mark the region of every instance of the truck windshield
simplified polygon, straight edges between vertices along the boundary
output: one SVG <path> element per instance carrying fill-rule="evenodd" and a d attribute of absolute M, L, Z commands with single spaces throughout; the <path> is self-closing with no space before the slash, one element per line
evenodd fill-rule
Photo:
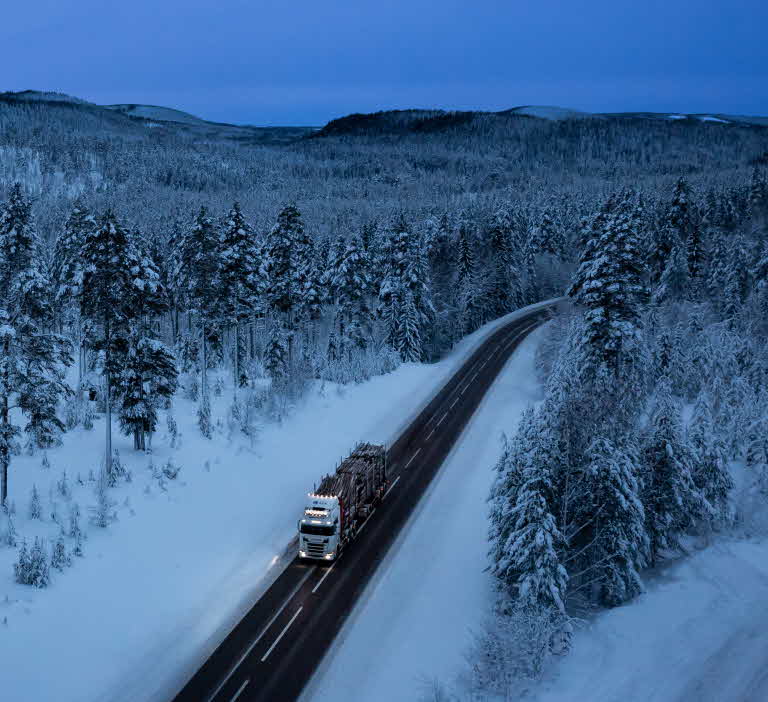
<path fill-rule="evenodd" d="M 327 526 L 306 524 L 302 524 L 300 530 L 302 534 L 325 536 L 330 536 L 334 534 L 334 526 Z"/>

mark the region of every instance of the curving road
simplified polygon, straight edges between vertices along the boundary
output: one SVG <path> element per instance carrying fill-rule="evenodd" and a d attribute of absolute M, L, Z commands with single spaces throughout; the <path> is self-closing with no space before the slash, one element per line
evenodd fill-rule
<path fill-rule="evenodd" d="M 361 527 L 358 537 L 331 567 L 293 562 L 274 582 L 175 698 L 175 702 L 289 701 L 297 699 L 327 651 L 378 565 L 386 556 L 388 550 L 491 385 L 522 339 L 549 316 L 546 310 L 537 309 L 495 330 L 487 338 L 388 449 L 389 487 L 384 500 Z"/>

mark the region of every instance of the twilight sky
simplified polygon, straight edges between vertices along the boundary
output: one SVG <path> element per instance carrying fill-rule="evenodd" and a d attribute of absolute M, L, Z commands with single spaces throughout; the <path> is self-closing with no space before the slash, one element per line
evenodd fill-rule
<path fill-rule="evenodd" d="M 768 114 L 768 0 L 314 0 L 30 0 L 19 2 L 4 1 L 0 26 L 0 90 L 40 89 L 61 91 L 99 103 L 127 102 L 156 104 L 182 109 L 212 120 L 265 125 L 318 125 L 343 114 L 406 107 L 440 107 L 450 109 L 501 109 L 524 104 L 560 105 L 590 111 L 637 110 Z"/>

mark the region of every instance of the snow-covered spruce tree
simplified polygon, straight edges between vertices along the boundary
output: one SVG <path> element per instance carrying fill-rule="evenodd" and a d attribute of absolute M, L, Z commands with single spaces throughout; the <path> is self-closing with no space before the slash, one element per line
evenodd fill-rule
<path fill-rule="evenodd" d="M 12 188 L 8 202 L 0 208 L 0 505 L 5 504 L 8 492 L 8 474 L 11 456 L 15 452 L 19 428 L 14 422 L 14 409 L 18 409 L 28 420 L 24 430 L 35 443 L 43 447 L 54 445 L 64 427 L 56 415 L 57 402 L 68 392 L 63 375 L 65 366 L 71 363 L 68 342 L 61 336 L 52 332 L 54 316 L 49 282 L 42 264 L 43 258 L 35 228 L 30 203 L 18 184 Z"/>
<path fill-rule="evenodd" d="M 729 495 L 734 486 L 733 480 L 729 470 L 725 446 L 715 430 L 711 408 L 711 399 L 706 391 L 702 391 L 697 399 L 692 417 L 688 427 L 688 440 L 693 456 L 693 476 L 694 484 L 711 508 L 707 516 L 712 518 L 712 526 L 717 527 L 729 523 L 732 519 L 729 501 Z"/>
<path fill-rule="evenodd" d="M 80 308 L 82 317 L 89 322 L 88 344 L 91 349 L 103 352 L 102 370 L 105 390 L 106 432 L 105 468 L 109 475 L 112 469 L 112 454 L 111 417 L 113 384 L 121 369 L 128 346 L 129 326 L 129 311 L 126 306 L 130 298 L 131 281 L 128 263 L 131 258 L 129 235 L 119 222 L 113 212 L 109 210 L 98 221 L 98 228 L 86 232 L 82 250 L 83 273 L 80 294 Z"/>
<path fill-rule="evenodd" d="M 548 612 L 555 616 L 564 616 L 568 576 L 561 560 L 565 540 L 557 526 L 554 466 L 558 463 L 555 438 L 540 429 L 533 439 L 521 472 L 520 483 L 514 504 L 504 516 L 511 521 L 512 529 L 500 531 L 491 549 L 492 559 L 491 570 L 499 582 L 500 588 L 523 608 Z"/>
<path fill-rule="evenodd" d="M 695 525 L 711 509 L 696 487 L 692 473 L 693 456 L 685 441 L 682 430 L 679 404 L 673 399 L 669 378 L 662 378 L 656 388 L 654 400 L 654 408 L 647 437 L 641 448 L 641 462 L 642 498 L 646 516 L 646 526 L 650 542 L 649 552 L 651 565 L 655 566 L 662 550 L 679 549 L 681 534 Z"/>
<path fill-rule="evenodd" d="M 582 594 L 602 606 L 617 606 L 633 598 L 643 590 L 639 572 L 646 565 L 649 546 L 645 525 L 645 515 L 640 496 L 640 489 L 635 473 L 636 451 L 621 449 L 608 439 L 596 438 L 587 450 L 584 474 L 583 496 L 586 503 L 579 506 L 581 526 L 579 543 L 587 544 L 568 558 L 576 561 L 579 572 L 571 574 L 572 585 L 581 590 Z"/>
<path fill-rule="evenodd" d="M 304 250 L 307 245 L 301 214 L 295 205 L 288 205 L 279 213 L 276 224 L 271 229 L 266 239 L 264 257 L 265 297 L 269 314 L 279 319 L 285 339 L 287 352 L 286 369 L 289 375 L 293 360 L 294 339 L 299 320 L 301 297 L 298 280 L 298 264 L 302 270 L 303 275 L 306 271 L 305 265 L 300 264 L 310 253 Z"/>
<path fill-rule="evenodd" d="M 370 283 L 367 257 L 358 236 L 353 235 L 347 242 L 343 253 L 338 260 L 332 273 L 330 282 L 337 307 L 335 323 L 336 335 L 336 352 L 341 356 L 350 359 L 354 351 L 364 349 L 370 338 L 369 322 L 371 316 L 367 300 L 370 293 Z"/>
<path fill-rule="evenodd" d="M 490 547 L 489 556 L 492 562 L 500 562 L 504 556 L 503 550 L 508 541 L 515 524 L 510 515 L 516 504 L 529 454 L 533 450 L 535 437 L 538 427 L 533 407 L 527 407 L 521 416 L 516 433 L 511 439 L 503 438 L 502 453 L 495 467 L 496 474 L 489 497 L 489 541 Z"/>
<path fill-rule="evenodd" d="M 488 236 L 492 270 L 487 293 L 489 300 L 489 313 L 492 318 L 497 318 L 522 306 L 523 296 L 522 286 L 519 269 L 516 265 L 512 242 L 512 225 L 508 213 L 499 210 L 494 216 Z"/>
<path fill-rule="evenodd" d="M 133 435 L 135 450 L 146 450 L 147 446 L 147 435 L 151 436 L 156 429 L 161 402 L 171 397 L 176 391 L 178 374 L 173 354 L 158 337 L 153 321 L 168 310 L 165 291 L 161 283 L 159 272 L 149 253 L 146 243 L 137 233 L 130 236 L 130 254 L 129 267 L 131 284 L 128 290 L 129 298 L 125 300 L 126 318 L 129 327 L 125 357 L 121 370 L 115 379 L 115 394 L 120 400 L 119 418 L 122 429 L 128 435 Z"/>
<path fill-rule="evenodd" d="M 648 263 L 652 281 L 658 284 L 675 248 L 685 251 L 689 237 L 693 228 L 698 225 L 693 209 L 690 188 L 685 178 L 679 178 L 675 185 L 672 199 L 656 231 L 655 241 L 649 254 Z"/>
<path fill-rule="evenodd" d="M 678 301 L 683 299 L 690 287 L 688 269 L 684 249 L 675 245 L 670 255 L 657 286 L 653 292 L 653 304 L 658 305 L 672 301 Z"/>
<path fill-rule="evenodd" d="M 44 588 L 48 586 L 50 579 L 50 572 L 47 555 L 41 541 L 37 537 L 32 548 L 29 552 L 24 542 L 21 546 L 18 559 L 14 566 L 15 578 L 17 583 L 31 586 L 39 588 Z"/>
<path fill-rule="evenodd" d="M 239 203 L 235 202 L 224 221 L 222 226 L 219 280 L 222 303 L 222 320 L 233 336 L 233 368 L 235 393 L 242 384 L 241 326 L 250 318 L 256 308 L 264 288 L 264 281 L 261 274 L 261 262 L 259 256 L 259 249 L 254 232 L 243 216 Z"/>
<path fill-rule="evenodd" d="M 209 348 L 210 337 L 214 332 L 216 320 L 220 317 L 221 299 L 218 293 L 220 280 L 221 260 L 221 249 L 219 232 L 205 207 L 201 207 L 189 228 L 182 233 L 176 256 L 176 268 L 173 275 L 176 290 L 183 300 L 199 331 L 201 352 L 200 356 L 201 394 L 207 398 L 209 392 L 208 384 Z"/>
<path fill-rule="evenodd" d="M 95 218 L 82 201 L 77 200 L 72 211 L 56 241 L 53 254 L 51 274 L 55 292 L 56 314 L 59 327 L 66 325 L 73 331 L 78 348 L 78 379 L 82 380 L 86 365 L 84 335 L 80 313 L 79 298 L 83 272 L 81 256 L 86 234 L 95 230 L 97 226 Z"/>
<path fill-rule="evenodd" d="M 558 258 L 562 257 L 565 249 L 565 243 L 562 235 L 553 221 L 550 210 L 544 210 L 538 223 L 531 230 L 529 237 L 530 243 L 536 254 L 543 254 L 552 256 Z"/>
<path fill-rule="evenodd" d="M 419 314 L 414 299 L 413 293 L 406 288 L 402 294 L 402 306 L 398 315 L 395 336 L 396 348 L 404 362 L 417 362 L 421 360 L 422 350 L 422 343 L 420 333 Z"/>
<path fill-rule="evenodd" d="M 646 357 L 642 335 L 642 315 L 647 296 L 644 280 L 645 269 L 638 233 L 638 210 L 632 194 L 626 192 L 622 197 L 609 200 L 598 215 L 590 240 L 582 253 L 578 269 L 568 293 L 583 309 L 583 337 L 579 343 L 582 353 L 581 370 L 583 394 L 592 397 L 594 416 L 624 427 L 631 426 L 641 408 L 645 393 Z"/>

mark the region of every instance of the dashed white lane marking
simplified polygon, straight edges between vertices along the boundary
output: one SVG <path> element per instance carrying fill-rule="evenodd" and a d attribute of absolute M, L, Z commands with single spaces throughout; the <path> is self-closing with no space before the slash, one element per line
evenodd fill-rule
<path fill-rule="evenodd" d="M 459 399 L 459 397 L 456 397 L 451 405 L 449 409 L 452 409 L 457 403 Z"/>
<path fill-rule="evenodd" d="M 245 681 L 237 691 L 233 697 L 231 698 L 230 702 L 234 702 L 238 699 L 249 683 L 251 679 L 246 679 Z"/>
<path fill-rule="evenodd" d="M 277 645 L 282 638 L 303 609 L 301 605 L 288 623 L 281 632 L 261 659 L 261 663 L 265 661 Z"/>
<path fill-rule="evenodd" d="M 413 455 L 406 465 L 405 468 L 407 469 L 416 457 L 419 453 L 420 453 L 421 449 L 420 447 Z"/>
<path fill-rule="evenodd" d="M 400 476 L 398 476 L 389 488 L 384 495 L 383 499 L 385 499 L 398 482 L 400 478 Z"/>
<path fill-rule="evenodd" d="M 429 440 L 434 433 L 436 427 L 433 427 L 433 428 L 430 433 L 427 437 L 427 440 Z"/>
<path fill-rule="evenodd" d="M 258 636 L 250 645 L 230 670 L 226 677 L 219 685 L 213 693 L 206 702 L 212 702 L 244 661 L 264 636 L 285 608 L 290 602 L 306 581 L 316 569 L 316 566 L 312 566 L 296 586 Z"/>
<path fill-rule="evenodd" d="M 444 421 L 447 416 L 447 412 L 443 414 L 443 415 L 436 425 L 436 427 L 440 425 Z"/>
<path fill-rule="evenodd" d="M 312 594 L 316 593 L 316 592 L 333 569 L 338 561 L 334 561 L 334 563 L 329 567 L 321 578 L 312 590 Z"/>

